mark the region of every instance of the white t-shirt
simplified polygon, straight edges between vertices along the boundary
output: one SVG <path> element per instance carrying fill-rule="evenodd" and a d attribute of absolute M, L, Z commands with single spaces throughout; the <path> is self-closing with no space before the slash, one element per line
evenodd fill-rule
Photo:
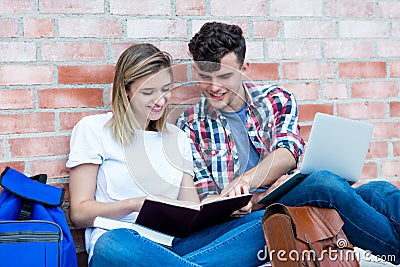
<path fill-rule="evenodd" d="M 163 195 L 176 200 L 179 193 L 179 187 L 184 173 L 188 173 L 193 176 L 192 167 L 192 154 L 190 142 L 185 133 L 172 124 L 167 124 L 168 131 L 164 133 L 149 131 L 136 131 L 136 142 L 139 146 L 122 146 L 114 140 L 111 128 L 103 128 L 112 116 L 112 112 L 107 114 L 93 115 L 83 118 L 73 129 L 71 138 L 69 159 L 66 166 L 70 168 L 87 163 L 99 165 L 95 195 L 95 199 L 100 202 L 113 202 L 129 198 L 151 195 Z M 91 258 L 94 245 L 97 240 L 105 231 L 97 228 L 88 228 L 85 233 L 86 248 Z M 137 216 L 137 212 L 133 212 L 119 220 L 134 222 Z"/>

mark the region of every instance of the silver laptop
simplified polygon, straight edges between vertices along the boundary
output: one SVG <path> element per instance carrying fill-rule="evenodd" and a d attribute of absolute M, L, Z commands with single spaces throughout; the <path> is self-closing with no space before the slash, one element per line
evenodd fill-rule
<path fill-rule="evenodd" d="M 303 160 L 299 171 L 295 173 L 284 182 L 267 194 L 259 203 L 264 204 L 270 204 L 278 200 L 313 172 L 323 170 L 328 170 L 346 179 L 351 183 L 357 182 L 360 178 L 366 155 L 368 151 L 369 143 L 372 133 L 373 125 L 369 123 L 358 121 L 321 113 L 316 113 Z"/>

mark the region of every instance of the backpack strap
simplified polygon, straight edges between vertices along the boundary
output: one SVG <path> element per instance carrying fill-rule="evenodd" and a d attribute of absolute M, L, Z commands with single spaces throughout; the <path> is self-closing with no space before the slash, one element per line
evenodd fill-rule
<path fill-rule="evenodd" d="M 38 203 L 49 206 L 61 206 L 63 201 L 64 193 L 64 189 L 59 188 L 35 181 L 37 177 L 37 181 L 43 181 L 47 180 L 47 176 L 43 174 L 38 175 L 34 176 L 34 180 L 15 170 L 7 166 L 1 175 L 0 180 L 0 185 L 12 193 L 18 196 L 22 199 Z"/>
<path fill-rule="evenodd" d="M 33 202 L 29 200 L 23 199 L 22 200 L 21 209 L 20 211 L 19 220 L 28 220 L 31 218 L 32 212 L 32 208 Z M 47 175 L 45 174 L 40 174 L 36 175 L 29 178 L 40 183 L 46 184 L 47 180 Z"/>

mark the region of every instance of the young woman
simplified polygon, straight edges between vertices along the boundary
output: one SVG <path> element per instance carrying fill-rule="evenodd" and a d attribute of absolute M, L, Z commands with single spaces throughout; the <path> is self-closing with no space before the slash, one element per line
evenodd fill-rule
<path fill-rule="evenodd" d="M 108 231 L 93 227 L 93 221 L 98 216 L 133 222 L 147 196 L 153 196 L 194 202 L 198 203 L 199 199 L 193 184 L 192 161 L 192 153 L 189 139 L 173 125 L 166 123 L 166 110 L 172 85 L 171 59 L 169 55 L 150 44 L 137 44 L 128 48 L 120 57 L 117 63 L 113 87 L 112 113 L 89 116 L 81 120 L 73 129 L 71 140 L 71 149 L 67 166 L 70 170 L 70 190 L 71 220 L 77 228 L 86 228 L 85 237 L 90 266 L 212 266 L 223 265 L 229 261 L 231 266 L 251 266 L 260 264 L 258 257 L 259 251 L 263 252 L 265 244 L 261 227 L 261 213 L 256 213 L 201 231 L 183 239 L 175 239 L 172 247 L 165 247 L 141 236 L 137 232 L 127 229 L 119 229 Z M 178 155 L 169 149 L 178 151 L 182 160 L 175 164 L 176 157 L 170 158 L 166 155 Z"/>

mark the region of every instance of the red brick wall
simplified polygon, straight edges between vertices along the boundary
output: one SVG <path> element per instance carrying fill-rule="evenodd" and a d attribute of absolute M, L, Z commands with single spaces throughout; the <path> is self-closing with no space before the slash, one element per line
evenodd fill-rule
<path fill-rule="evenodd" d="M 229 1 L 221 0 L 85 0 L 0 0 L 0 169 L 7 165 L 29 174 L 47 172 L 51 178 L 50 182 L 68 189 L 68 174 L 65 166 L 71 129 L 82 116 L 110 110 L 110 94 L 115 62 L 121 52 L 130 44 L 136 42 L 151 42 L 170 52 L 179 63 L 190 62 L 186 43 L 204 22 L 214 20 L 236 23 L 242 26 L 248 43 L 248 60 L 253 63 L 249 75 L 251 79 L 280 84 L 294 92 L 300 104 L 300 117 L 303 135 L 307 139 L 314 114 L 319 111 L 374 123 L 373 138 L 363 172 L 363 180 L 384 179 L 398 182 L 400 174 L 400 101 L 399 97 L 400 59 L 400 2 L 393 1 L 351 0 L 233 0 Z M 185 81 L 190 74 L 190 69 L 180 65 L 176 70 L 178 80 Z M 187 98 L 187 91 L 183 88 L 175 92 L 175 103 Z"/>

